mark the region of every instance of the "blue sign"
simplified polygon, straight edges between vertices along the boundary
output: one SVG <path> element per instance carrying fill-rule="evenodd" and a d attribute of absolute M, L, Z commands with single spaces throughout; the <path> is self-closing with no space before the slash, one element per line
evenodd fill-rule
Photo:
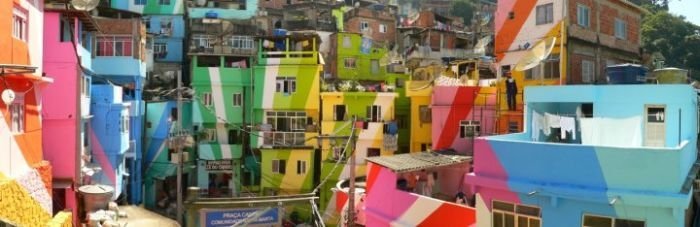
<path fill-rule="evenodd" d="M 247 219 L 256 216 L 255 220 L 250 220 L 246 225 L 275 225 L 280 223 L 278 208 L 253 208 L 251 209 L 240 209 L 218 210 L 203 209 L 201 212 L 201 226 L 211 227 L 226 226 L 230 226 L 242 222 L 247 221 Z"/>

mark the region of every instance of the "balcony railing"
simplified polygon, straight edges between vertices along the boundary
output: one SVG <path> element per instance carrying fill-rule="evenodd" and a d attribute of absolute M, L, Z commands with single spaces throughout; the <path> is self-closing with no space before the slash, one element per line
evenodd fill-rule
<path fill-rule="evenodd" d="M 305 146 L 306 141 L 305 132 L 264 132 L 263 135 L 264 138 L 262 143 L 266 146 L 281 147 L 300 147 Z"/>
<path fill-rule="evenodd" d="M 256 50 L 255 47 L 255 43 L 252 37 L 246 36 L 229 36 L 219 37 L 212 35 L 203 35 L 193 35 L 190 45 L 190 54 L 203 54 L 226 55 L 240 55 L 247 56 L 254 55 Z"/>

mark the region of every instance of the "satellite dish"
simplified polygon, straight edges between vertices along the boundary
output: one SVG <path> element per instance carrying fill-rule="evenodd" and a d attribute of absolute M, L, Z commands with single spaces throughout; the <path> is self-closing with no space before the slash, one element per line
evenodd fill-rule
<path fill-rule="evenodd" d="M 552 51 L 556 43 L 556 37 L 550 37 L 541 41 L 532 47 L 520 60 L 516 65 L 514 69 L 516 71 L 524 71 L 533 68 L 537 66 L 544 60 L 548 58 Z"/>
<path fill-rule="evenodd" d="M 2 101 L 7 105 L 8 105 L 14 101 L 16 96 L 15 97 L 15 93 L 10 89 L 4 89 L 1 95 Z"/>
<path fill-rule="evenodd" d="M 83 11 L 89 11 L 95 8 L 96 8 L 99 3 L 99 0 L 71 0 L 71 4 L 75 9 Z"/>
<path fill-rule="evenodd" d="M 485 48 L 491 41 L 491 36 L 487 36 L 485 37 L 480 39 L 474 47 L 474 53 L 485 53 Z"/>

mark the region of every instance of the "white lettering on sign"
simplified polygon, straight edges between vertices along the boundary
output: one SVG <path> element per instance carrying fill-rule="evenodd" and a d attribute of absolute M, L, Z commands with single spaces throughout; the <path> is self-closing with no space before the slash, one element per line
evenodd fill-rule
<path fill-rule="evenodd" d="M 205 164 L 206 170 L 210 171 L 225 170 L 232 170 L 233 168 L 232 160 L 207 160 Z"/>

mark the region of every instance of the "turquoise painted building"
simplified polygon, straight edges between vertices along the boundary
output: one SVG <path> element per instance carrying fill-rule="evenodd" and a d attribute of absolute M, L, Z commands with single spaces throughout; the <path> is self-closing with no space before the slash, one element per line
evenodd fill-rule
<path fill-rule="evenodd" d="M 599 86 L 566 86 L 528 87 L 525 91 L 525 131 L 521 133 L 477 138 L 474 156 L 474 172 L 466 177 L 465 182 L 470 185 L 468 194 L 473 194 L 477 211 L 477 226 L 503 226 L 501 224 L 525 221 L 532 226 L 688 226 L 694 215 L 693 188 L 692 183 L 697 173 L 698 102 L 695 90 L 690 85 L 603 85 Z"/>
<path fill-rule="evenodd" d="M 258 0 L 245 0 L 225 2 L 208 1 L 202 0 L 196 0 L 198 1 L 193 1 L 194 5 L 187 8 L 188 16 L 193 19 L 198 18 L 223 19 L 235 19 L 240 20 L 252 18 L 256 14 L 258 7 Z"/>
<path fill-rule="evenodd" d="M 109 2 L 111 8 L 132 12 L 144 15 L 183 15 L 185 6 L 185 0 L 111 0 Z"/>
<path fill-rule="evenodd" d="M 173 160 L 177 158 L 175 149 L 171 147 L 168 141 L 170 134 L 174 132 L 177 121 L 182 121 L 182 125 L 183 129 L 192 130 L 192 106 L 191 102 L 183 102 L 182 109 L 182 117 L 177 115 L 177 101 L 162 101 L 158 102 L 146 102 L 144 151 L 143 156 L 144 180 L 143 184 L 144 192 L 144 207 L 167 214 L 172 217 L 175 217 L 175 204 L 176 188 L 177 184 L 176 179 L 177 166 Z M 194 148 L 192 146 L 183 148 L 183 187 L 193 185 L 196 174 L 195 168 L 197 163 L 195 157 Z"/>

